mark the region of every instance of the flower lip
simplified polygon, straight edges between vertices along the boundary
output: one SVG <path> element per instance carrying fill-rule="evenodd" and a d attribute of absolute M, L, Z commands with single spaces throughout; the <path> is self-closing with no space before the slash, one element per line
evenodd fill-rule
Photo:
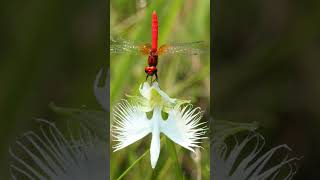
<path fill-rule="evenodd" d="M 165 92 L 161 90 L 158 83 L 156 82 L 152 83 L 151 87 L 148 82 L 143 82 L 145 83 L 141 84 L 139 89 L 140 93 L 143 98 L 140 98 L 135 97 L 135 100 L 140 99 L 140 103 L 144 105 L 145 107 L 145 111 L 151 111 L 153 110 L 155 106 L 159 106 L 164 112 L 169 113 L 170 109 L 174 108 L 175 106 L 179 106 L 186 103 L 188 103 L 191 101 L 171 98 Z M 133 97 L 135 96 L 130 96 Z"/>
<path fill-rule="evenodd" d="M 143 82 L 145 83 L 141 84 L 139 90 L 141 95 L 146 98 L 146 99 L 151 100 L 153 93 L 157 93 L 163 98 L 173 103 L 174 101 L 175 100 L 171 98 L 165 93 L 161 90 L 157 82 L 153 82 L 151 86 L 150 86 L 148 82 Z"/>

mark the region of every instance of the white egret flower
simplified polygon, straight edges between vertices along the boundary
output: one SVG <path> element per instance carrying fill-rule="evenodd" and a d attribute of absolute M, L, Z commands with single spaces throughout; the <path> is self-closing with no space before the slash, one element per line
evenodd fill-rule
<path fill-rule="evenodd" d="M 106 148 L 107 144 L 103 141 L 99 140 L 99 138 L 83 125 L 79 131 L 79 136 L 75 136 L 71 131 L 66 135 L 63 134 L 54 123 L 44 120 L 40 120 L 41 124 L 40 133 L 30 131 L 17 141 L 15 146 L 9 150 L 12 160 L 10 163 L 10 171 L 12 180 L 21 179 L 31 179 L 70 180 L 70 179 L 83 180 L 98 180 L 107 179 L 106 173 L 107 163 Z"/>
<path fill-rule="evenodd" d="M 200 140 L 206 138 L 204 135 L 206 130 L 203 126 L 205 122 L 200 123 L 202 116 L 202 111 L 198 108 L 194 108 L 189 104 L 185 106 L 180 106 L 189 102 L 189 101 L 180 100 L 171 98 L 159 88 L 158 83 L 153 83 L 151 87 L 147 82 L 140 86 L 141 97 L 133 96 L 129 96 L 132 100 L 131 102 L 124 100 L 114 108 L 114 124 L 112 128 L 112 134 L 117 144 L 113 147 L 115 152 L 141 139 L 150 133 L 152 133 L 152 137 L 150 149 L 151 168 L 155 168 L 160 152 L 160 133 L 164 134 L 174 142 L 189 150 L 194 152 L 194 148 L 199 147 Z M 150 111 L 153 111 L 152 118 L 148 119 L 147 114 L 145 114 Z M 168 113 L 168 117 L 165 121 L 162 116 L 162 112 Z"/>
<path fill-rule="evenodd" d="M 213 143 L 211 147 L 212 152 L 211 159 L 213 169 L 212 173 L 213 179 L 226 180 L 260 180 L 275 179 L 292 180 L 297 171 L 297 167 L 296 162 L 302 158 L 295 157 L 289 158 L 289 154 L 292 150 L 286 145 L 279 145 L 267 151 L 263 151 L 265 144 L 265 140 L 262 135 L 257 133 L 253 132 L 239 142 L 235 136 L 235 145 L 228 145 L 223 141 L 218 140 Z M 285 155 L 283 156 L 275 155 L 281 151 L 285 151 Z"/>

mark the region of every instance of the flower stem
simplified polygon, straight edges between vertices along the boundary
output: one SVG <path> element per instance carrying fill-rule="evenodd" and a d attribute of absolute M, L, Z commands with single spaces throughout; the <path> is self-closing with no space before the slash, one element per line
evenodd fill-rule
<path fill-rule="evenodd" d="M 117 179 L 118 180 L 122 179 L 135 165 L 136 164 L 145 156 L 149 153 L 149 150 L 148 150 L 142 154 L 139 158 L 126 169 Z"/>
<path fill-rule="evenodd" d="M 138 162 L 149 153 L 150 150 L 148 148 L 148 150 L 144 152 L 141 156 L 128 167 L 117 179 L 118 180 L 122 179 Z M 164 138 L 162 137 L 160 141 L 161 142 L 162 142 Z"/>
<path fill-rule="evenodd" d="M 180 165 L 178 158 L 178 157 L 174 143 L 167 138 L 166 139 L 166 143 L 170 153 L 173 159 L 173 161 L 175 164 L 173 167 L 175 171 L 176 175 L 176 179 L 179 180 L 185 179 L 183 177 L 183 176 Z"/>

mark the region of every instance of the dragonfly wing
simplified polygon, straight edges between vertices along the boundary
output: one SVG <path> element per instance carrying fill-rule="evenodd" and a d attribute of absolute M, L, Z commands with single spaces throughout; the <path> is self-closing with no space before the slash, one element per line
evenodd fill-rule
<path fill-rule="evenodd" d="M 170 55 L 179 54 L 194 55 L 198 55 L 203 53 L 205 49 L 206 46 L 204 41 L 197 41 L 195 42 L 182 43 L 166 44 L 163 45 L 159 48 L 158 53 L 160 55 Z"/>
<path fill-rule="evenodd" d="M 118 38 L 110 37 L 110 53 L 131 53 L 136 54 L 140 51 L 138 51 L 139 47 L 135 44 L 132 42 L 128 41 Z"/>
<path fill-rule="evenodd" d="M 151 49 L 151 45 L 149 44 L 137 44 L 133 42 L 129 41 L 119 38 L 117 38 L 110 36 L 110 53 L 114 54 L 125 53 L 129 53 L 137 55 L 140 54 L 147 55 L 149 52 L 150 47 Z"/>

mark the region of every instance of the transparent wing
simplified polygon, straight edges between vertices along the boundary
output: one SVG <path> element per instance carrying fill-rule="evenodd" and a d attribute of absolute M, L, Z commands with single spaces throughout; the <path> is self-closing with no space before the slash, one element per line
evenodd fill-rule
<path fill-rule="evenodd" d="M 165 44 L 160 47 L 158 51 L 158 54 L 161 55 L 170 55 L 179 54 L 194 55 L 198 55 L 204 53 L 207 47 L 204 41 L 197 41 L 195 42 L 179 43 Z"/>
<path fill-rule="evenodd" d="M 149 44 L 137 44 L 133 42 L 117 37 L 110 36 L 110 53 L 114 54 L 123 53 L 129 53 L 137 55 L 140 54 L 146 55 L 148 54 L 151 47 L 151 45 Z"/>

